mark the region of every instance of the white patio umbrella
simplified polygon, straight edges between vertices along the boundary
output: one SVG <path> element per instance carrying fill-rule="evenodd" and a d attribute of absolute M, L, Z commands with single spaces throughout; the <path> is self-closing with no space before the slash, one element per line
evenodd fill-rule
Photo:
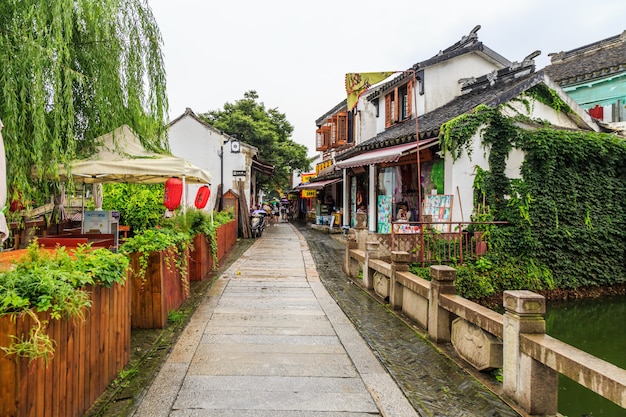
<path fill-rule="evenodd" d="M 8 237 L 9 231 L 4 212 L 6 206 L 7 196 L 6 171 L 6 166 L 5 151 L 1 131 L 3 127 L 1 120 L 0 121 L 0 238 L 3 243 Z"/>

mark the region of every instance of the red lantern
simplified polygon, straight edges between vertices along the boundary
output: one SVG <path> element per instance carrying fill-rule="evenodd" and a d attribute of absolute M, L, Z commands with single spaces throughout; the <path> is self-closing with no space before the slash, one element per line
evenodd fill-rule
<path fill-rule="evenodd" d="M 181 179 L 174 177 L 167 180 L 165 184 L 164 197 L 164 205 L 168 210 L 172 211 L 179 207 L 181 202 L 183 188 L 183 184 Z"/>
<path fill-rule="evenodd" d="M 196 208 L 201 209 L 203 209 L 206 205 L 209 199 L 210 195 L 210 189 L 207 185 L 203 185 L 198 189 L 195 200 L 195 204 Z"/>

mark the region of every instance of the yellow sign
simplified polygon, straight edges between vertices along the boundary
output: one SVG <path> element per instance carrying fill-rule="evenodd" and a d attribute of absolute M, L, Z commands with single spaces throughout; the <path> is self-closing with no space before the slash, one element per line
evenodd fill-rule
<path fill-rule="evenodd" d="M 301 191 L 301 197 L 304 198 L 316 198 L 317 196 L 317 191 L 315 190 L 309 190 L 305 189 Z"/>
<path fill-rule="evenodd" d="M 318 175 L 320 171 L 331 166 L 332 166 L 332 160 L 329 160 L 316 164 L 316 172 Z"/>
<path fill-rule="evenodd" d="M 301 174 L 301 181 L 302 183 L 306 183 L 311 182 L 309 181 L 317 176 L 317 174 L 315 173 L 306 173 Z"/>

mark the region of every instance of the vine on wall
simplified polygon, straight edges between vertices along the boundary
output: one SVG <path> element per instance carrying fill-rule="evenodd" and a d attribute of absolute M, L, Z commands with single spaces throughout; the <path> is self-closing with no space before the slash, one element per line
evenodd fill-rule
<path fill-rule="evenodd" d="M 522 129 L 513 123 L 524 117 L 505 117 L 500 110 L 481 105 L 473 113 L 460 116 L 442 126 L 440 137 L 442 149 L 456 160 L 465 152 L 469 155 L 476 133 L 482 133 L 482 144 L 490 148 L 488 170 L 480 170 L 480 182 L 475 184 L 475 196 L 483 211 L 487 206 L 494 220 L 510 222 L 507 226 L 501 226 L 492 231 L 488 258 L 496 267 L 490 268 L 491 286 L 497 291 L 523 285 L 528 289 L 558 288 L 573 288 L 621 283 L 626 282 L 626 145 L 623 140 L 611 134 L 558 130 L 544 124 L 533 130 Z M 559 111 L 567 113 L 572 111 L 558 96 L 545 86 L 537 86 L 527 91 L 525 98 L 535 99 Z M 525 151 L 521 179 L 510 179 L 505 176 L 506 159 L 514 147 Z M 511 279 L 511 272 L 525 276 Z"/>

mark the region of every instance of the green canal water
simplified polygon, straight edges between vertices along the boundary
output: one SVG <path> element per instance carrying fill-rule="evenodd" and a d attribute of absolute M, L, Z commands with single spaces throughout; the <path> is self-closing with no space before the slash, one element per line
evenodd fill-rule
<path fill-rule="evenodd" d="M 546 325 L 548 334 L 558 339 L 620 367 L 626 370 L 626 297 L 621 296 L 591 300 L 580 300 L 564 302 L 551 302 L 547 304 Z M 565 416 L 574 417 L 608 416 L 613 417 L 626 417 L 626 410 L 603 398 L 565 377 L 559 376 L 559 412 Z"/>

